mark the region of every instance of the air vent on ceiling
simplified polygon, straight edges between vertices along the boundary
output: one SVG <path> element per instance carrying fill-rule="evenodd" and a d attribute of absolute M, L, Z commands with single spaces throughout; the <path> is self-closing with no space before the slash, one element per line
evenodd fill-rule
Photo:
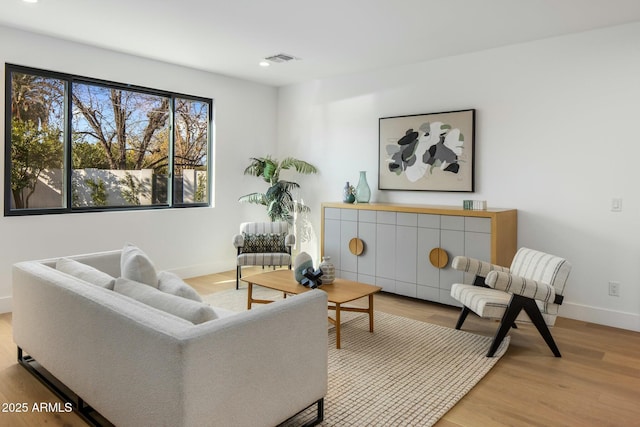
<path fill-rule="evenodd" d="M 265 60 L 275 63 L 281 63 L 288 62 L 290 61 L 300 59 L 291 55 L 282 53 L 280 53 L 275 55 L 271 56 L 265 58 Z"/>

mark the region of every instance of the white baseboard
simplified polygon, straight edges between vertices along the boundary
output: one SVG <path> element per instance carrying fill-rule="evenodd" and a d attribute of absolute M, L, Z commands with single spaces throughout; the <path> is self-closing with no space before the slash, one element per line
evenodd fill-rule
<path fill-rule="evenodd" d="M 12 311 L 12 297 L 1 297 L 0 300 L 0 313 L 7 313 Z"/>
<path fill-rule="evenodd" d="M 560 308 L 559 316 L 572 319 L 603 325 L 640 332 L 640 314 L 624 312 L 577 304 L 569 303 L 565 303 Z"/>

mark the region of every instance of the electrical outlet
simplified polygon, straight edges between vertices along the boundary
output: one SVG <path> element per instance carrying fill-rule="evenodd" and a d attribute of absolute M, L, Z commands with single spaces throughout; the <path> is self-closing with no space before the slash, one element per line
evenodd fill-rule
<path fill-rule="evenodd" d="M 622 212 L 622 198 L 613 198 L 611 201 L 611 211 L 614 212 Z"/>
<path fill-rule="evenodd" d="M 608 285 L 609 285 L 609 295 L 612 296 L 619 297 L 620 295 L 620 282 L 610 281 Z"/>

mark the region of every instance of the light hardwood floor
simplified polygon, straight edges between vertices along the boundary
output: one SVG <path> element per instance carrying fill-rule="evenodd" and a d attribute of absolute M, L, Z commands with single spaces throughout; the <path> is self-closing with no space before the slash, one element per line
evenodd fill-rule
<path fill-rule="evenodd" d="M 511 343 L 506 354 L 488 374 L 453 408 L 437 423 L 436 427 L 483 426 L 611 426 L 619 427 L 640 426 L 640 333 L 607 327 L 563 318 L 559 318 L 552 332 L 564 357 L 555 358 L 532 326 L 524 325 L 511 332 Z M 58 401 L 56 397 L 16 363 L 16 349 L 11 337 L 11 314 L 2 314 L 0 318 L 0 404 L 25 402 L 31 407 L 34 403 Z M 387 294 L 377 294 L 375 302 L 376 310 L 453 328 L 458 315 L 458 309 Z M 0 412 L 0 426 L 85 426 L 81 419 L 71 413 L 35 413 L 31 409 L 26 413 L 12 413 Z M 188 279 L 201 295 L 235 287 L 235 271 Z M 489 336 L 494 334 L 497 323 L 479 319 L 471 314 L 462 329 Z"/>

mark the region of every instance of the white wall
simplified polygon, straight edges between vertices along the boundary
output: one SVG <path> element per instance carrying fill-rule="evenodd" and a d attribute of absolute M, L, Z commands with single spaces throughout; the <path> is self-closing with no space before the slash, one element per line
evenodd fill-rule
<path fill-rule="evenodd" d="M 275 88 L 231 78 L 37 35 L 0 26 L 0 64 L 9 63 L 69 73 L 214 99 L 215 141 L 215 195 L 213 208 L 203 208 L 12 217 L 0 217 L 0 312 L 10 311 L 11 281 L 11 265 L 17 261 L 120 248 L 127 241 L 137 244 L 154 260 L 158 268 L 177 270 L 183 277 L 234 269 L 235 253 L 231 242 L 240 222 L 264 214 L 258 207 L 238 205 L 237 198 L 246 192 L 261 189 L 257 180 L 241 175 L 250 157 L 263 155 L 275 151 L 277 92 Z M 4 117 L 5 105 L 3 101 L 0 105 L 0 117 Z M 0 150 L 0 164 L 4 166 L 4 150 Z M 0 134 L 4 136 L 4 118 L 0 123 Z M 216 52 L 203 52 L 208 56 Z"/>
<path fill-rule="evenodd" d="M 278 155 L 292 155 L 316 163 L 322 175 L 300 179 L 305 197 L 313 209 L 313 224 L 319 234 L 320 202 L 340 200 L 345 181 L 356 182 L 359 170 L 367 170 L 373 201 L 460 205 L 465 198 L 486 199 L 490 207 L 506 207 L 519 209 L 518 244 L 564 256 L 574 265 L 561 316 L 640 331 L 640 166 L 640 141 L 637 130 L 640 114 L 640 23 L 617 27 L 370 72 L 310 82 L 281 88 L 278 101 Z M 476 108 L 476 194 L 460 193 L 381 191 L 377 189 L 378 149 L 378 117 L 457 110 Z M 608 281 L 621 282 L 621 297 L 608 297 Z M 611 198 L 623 198 L 623 212 L 610 212 Z"/>

